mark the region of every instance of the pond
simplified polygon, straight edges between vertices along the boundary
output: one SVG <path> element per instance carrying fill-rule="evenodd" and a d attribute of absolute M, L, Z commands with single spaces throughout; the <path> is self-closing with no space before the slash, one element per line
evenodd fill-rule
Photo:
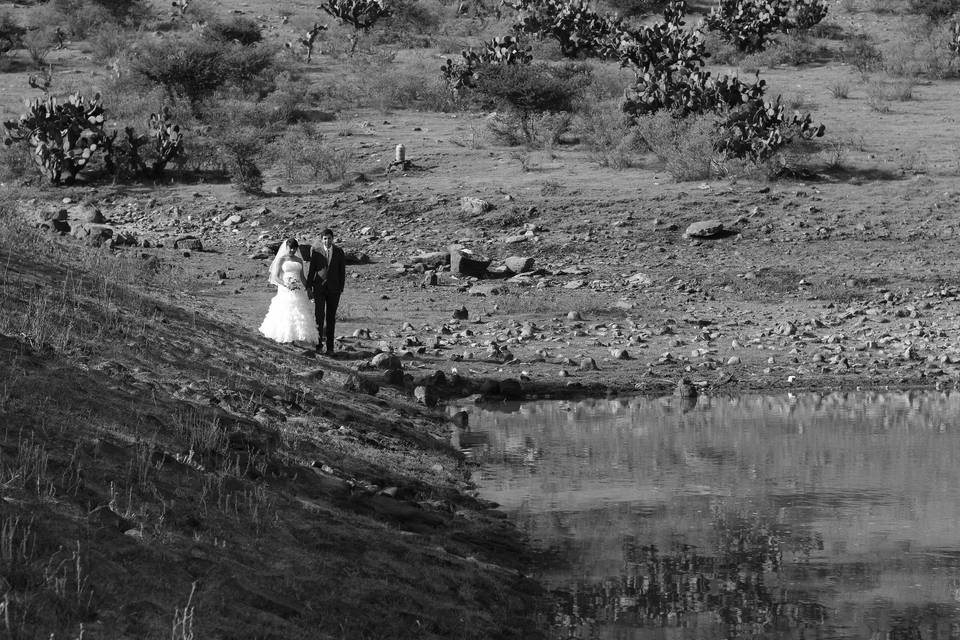
<path fill-rule="evenodd" d="M 686 399 L 679 398 L 533 402 L 471 408 L 469 427 L 454 432 L 454 443 L 479 463 L 475 477 L 483 497 L 498 502 L 543 555 L 538 577 L 553 595 L 543 621 L 553 638 L 641 639 L 800 638 L 852 638 L 874 640 L 960 639 L 960 393 L 868 392 Z"/>

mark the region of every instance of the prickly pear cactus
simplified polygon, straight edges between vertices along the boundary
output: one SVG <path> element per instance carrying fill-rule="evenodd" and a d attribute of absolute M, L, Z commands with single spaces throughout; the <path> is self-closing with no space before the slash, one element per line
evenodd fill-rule
<path fill-rule="evenodd" d="M 772 35 L 779 32 L 808 29 L 821 21 L 827 14 L 827 7 L 822 0 L 719 0 L 718 5 L 705 17 L 704 22 L 708 29 L 715 31 L 741 51 L 750 53 L 764 50 Z"/>
<path fill-rule="evenodd" d="M 3 143 L 8 146 L 18 142 L 28 144 L 33 149 L 35 161 L 42 172 L 52 183 L 59 184 L 62 180 L 69 183 L 73 182 L 81 171 L 98 155 L 102 153 L 106 162 L 110 162 L 109 155 L 111 138 L 104 130 L 104 112 L 99 92 L 89 101 L 77 93 L 60 102 L 54 97 L 33 100 L 27 103 L 28 111 L 17 120 L 4 122 L 7 135 Z"/>
<path fill-rule="evenodd" d="M 802 116 L 796 112 L 793 116 L 787 116 L 778 96 L 775 101 L 752 100 L 731 111 L 720 129 L 720 137 L 715 146 L 716 151 L 726 156 L 749 159 L 755 162 L 766 160 L 796 137 L 807 139 L 823 136 L 824 125 L 814 125 L 809 114 Z"/>
<path fill-rule="evenodd" d="M 507 35 L 501 38 L 495 38 L 482 44 L 479 50 L 462 50 L 460 60 L 448 59 L 441 67 L 441 72 L 448 85 L 454 92 L 458 92 L 465 88 L 472 87 L 476 72 L 481 66 L 489 64 L 500 64 L 505 65 L 528 64 L 532 61 L 532 57 L 529 46 L 523 47 L 515 37 Z"/>
<path fill-rule="evenodd" d="M 179 125 L 174 123 L 169 107 L 164 106 L 159 113 L 151 114 L 149 120 L 149 135 L 153 139 L 155 156 L 152 166 L 153 175 L 160 175 L 170 161 L 180 156 L 183 152 L 183 137 Z"/>
<path fill-rule="evenodd" d="M 621 21 L 618 17 L 601 15 L 592 10 L 588 4 L 581 0 L 568 1 L 562 0 L 504 0 L 505 4 L 519 12 L 519 19 L 513 28 L 515 32 L 553 38 L 558 41 L 563 56 L 576 57 L 582 55 L 596 55 L 613 41 L 622 29 Z"/>

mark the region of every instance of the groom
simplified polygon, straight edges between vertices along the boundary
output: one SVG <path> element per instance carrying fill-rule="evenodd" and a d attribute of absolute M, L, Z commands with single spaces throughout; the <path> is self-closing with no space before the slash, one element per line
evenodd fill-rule
<path fill-rule="evenodd" d="M 316 349 L 320 353 L 325 337 L 326 347 L 326 354 L 331 355 L 334 351 L 334 337 L 336 312 L 345 282 L 345 256 L 343 250 L 333 244 L 334 232 L 328 228 L 321 233 L 321 246 L 312 248 L 307 279 L 307 290 L 312 295 L 315 306 L 315 317 L 321 342 Z"/>

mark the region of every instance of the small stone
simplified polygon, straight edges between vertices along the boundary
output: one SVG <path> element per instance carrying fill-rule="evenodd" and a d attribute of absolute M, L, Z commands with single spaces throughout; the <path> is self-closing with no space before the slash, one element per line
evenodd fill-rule
<path fill-rule="evenodd" d="M 595 371 L 599 370 L 596 361 L 591 357 L 585 357 L 580 361 L 579 366 L 580 371 Z"/>

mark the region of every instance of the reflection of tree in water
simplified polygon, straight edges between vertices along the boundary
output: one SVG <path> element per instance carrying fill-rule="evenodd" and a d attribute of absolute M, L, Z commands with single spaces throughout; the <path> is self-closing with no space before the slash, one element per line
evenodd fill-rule
<path fill-rule="evenodd" d="M 569 630 L 593 624 L 615 624 L 619 626 L 690 626 L 696 617 L 702 624 L 719 624 L 725 627 L 724 637 L 749 637 L 774 629 L 805 627 L 822 624 L 825 616 L 824 609 L 819 603 L 804 600 L 803 595 L 777 585 L 776 580 L 784 566 L 784 552 L 791 552 L 802 557 L 823 546 L 820 535 L 796 531 L 761 516 L 733 516 L 716 511 L 713 515 L 714 537 L 711 553 L 685 543 L 674 542 L 666 552 L 653 545 L 641 545 L 631 536 L 623 541 L 624 570 L 620 575 L 595 583 L 578 583 L 571 590 L 558 592 L 554 615 L 554 626 Z"/>

